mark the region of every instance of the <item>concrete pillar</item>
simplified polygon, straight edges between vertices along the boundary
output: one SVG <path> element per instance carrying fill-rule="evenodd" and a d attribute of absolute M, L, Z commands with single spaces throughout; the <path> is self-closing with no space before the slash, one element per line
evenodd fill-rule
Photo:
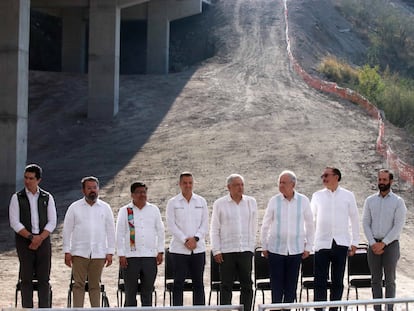
<path fill-rule="evenodd" d="M 27 158 L 28 95 L 28 67 L 30 16 L 30 0 L 0 0 L 0 104 L 0 144 L 1 148 L 0 159 L 0 215 L 6 215 L 11 194 L 23 185 L 23 174 Z"/>
<path fill-rule="evenodd" d="M 167 17 L 167 11 L 166 7 L 171 4 L 166 3 L 164 0 L 153 0 L 148 3 L 147 35 L 147 66 L 146 70 L 148 74 L 167 74 L 169 69 L 169 57 L 170 23 L 169 19 Z"/>
<path fill-rule="evenodd" d="M 75 72 L 82 73 L 86 72 L 86 23 L 84 17 L 84 8 L 63 8 L 62 11 L 62 71 L 67 72 Z"/>
<path fill-rule="evenodd" d="M 89 92 L 88 115 L 89 119 L 97 119 L 110 120 L 117 114 L 119 105 L 119 65 L 120 43 L 120 9 L 117 5 L 116 0 L 90 0 L 89 44 L 89 68 L 88 72 L 89 84 Z"/>

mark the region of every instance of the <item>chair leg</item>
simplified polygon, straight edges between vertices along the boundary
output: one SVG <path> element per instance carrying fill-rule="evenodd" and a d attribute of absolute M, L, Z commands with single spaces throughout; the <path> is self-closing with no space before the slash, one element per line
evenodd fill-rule
<path fill-rule="evenodd" d="M 265 304 L 265 294 L 263 289 L 262 292 L 262 303 Z"/>
<path fill-rule="evenodd" d="M 254 310 L 255 301 L 256 299 L 257 289 L 255 288 L 253 295 L 252 307 Z"/>

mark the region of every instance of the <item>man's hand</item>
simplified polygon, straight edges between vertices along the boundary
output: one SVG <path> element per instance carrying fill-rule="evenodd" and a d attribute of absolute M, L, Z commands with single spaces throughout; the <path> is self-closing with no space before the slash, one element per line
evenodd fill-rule
<path fill-rule="evenodd" d="M 158 253 L 156 259 L 157 265 L 160 265 L 163 261 L 163 253 Z"/>
<path fill-rule="evenodd" d="M 310 256 L 310 252 L 308 251 L 304 251 L 302 254 L 302 259 L 305 259 Z"/>
<path fill-rule="evenodd" d="M 105 260 L 106 265 L 104 266 L 109 267 L 112 263 L 112 259 L 113 255 L 111 254 L 107 254 Z"/>
<path fill-rule="evenodd" d="M 356 252 L 357 248 L 357 246 L 351 245 L 351 248 L 348 252 L 348 256 L 354 256 Z"/>
<path fill-rule="evenodd" d="M 385 244 L 384 242 L 377 242 L 375 243 L 371 246 L 371 248 L 372 250 L 375 255 L 380 255 L 384 253 L 384 249 L 386 245 Z"/>
<path fill-rule="evenodd" d="M 223 257 L 221 253 L 218 254 L 214 256 L 214 260 L 219 264 L 220 264 L 224 262 Z"/>
<path fill-rule="evenodd" d="M 64 259 L 65 263 L 68 267 L 72 267 L 72 255 L 69 253 L 65 253 L 65 257 Z"/>
<path fill-rule="evenodd" d="M 262 253 L 263 257 L 268 258 L 268 251 L 266 250 L 262 250 Z"/>
<path fill-rule="evenodd" d="M 197 242 L 194 237 L 189 237 L 191 238 L 187 238 L 184 244 L 189 250 L 194 250 L 197 246 Z"/>
<path fill-rule="evenodd" d="M 125 256 L 121 256 L 120 255 L 119 260 L 120 267 L 124 269 L 127 268 L 128 264 L 127 260 Z"/>

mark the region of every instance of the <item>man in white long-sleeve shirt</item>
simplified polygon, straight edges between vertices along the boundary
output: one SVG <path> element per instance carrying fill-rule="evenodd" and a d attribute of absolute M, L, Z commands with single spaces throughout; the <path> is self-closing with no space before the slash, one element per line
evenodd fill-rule
<path fill-rule="evenodd" d="M 91 307 L 100 307 L 100 281 L 103 268 L 112 264 L 112 259 L 115 249 L 115 227 L 113 214 L 110 205 L 98 198 L 99 190 L 99 181 L 96 177 L 90 176 L 82 179 L 81 183 L 84 197 L 70 205 L 65 215 L 63 231 L 63 251 L 65 255 L 65 264 L 72 268 L 72 272 L 74 281 L 73 292 L 73 307 L 78 308 L 82 308 L 84 304 L 85 286 L 86 280 L 88 280 L 88 289 Z"/>
<path fill-rule="evenodd" d="M 125 307 L 137 306 L 137 302 L 136 297 L 138 289 L 138 281 L 141 280 L 141 306 L 152 306 L 152 293 L 157 273 L 157 265 L 161 264 L 163 260 L 165 234 L 160 212 L 157 206 L 147 202 L 147 186 L 142 182 L 134 182 L 130 188 L 132 201 L 119 210 L 116 227 L 116 236 L 117 252 L 125 283 Z"/>
<path fill-rule="evenodd" d="M 243 194 L 244 192 L 244 178 L 238 174 L 233 174 L 228 176 L 226 181 L 229 194 L 215 201 L 213 205 L 211 228 L 210 233 L 211 237 L 212 249 L 215 261 L 220 264 L 220 276 L 221 280 L 220 299 L 220 305 L 231 305 L 232 299 L 232 287 L 234 280 L 238 277 L 241 287 L 240 304 L 244 305 L 244 310 L 247 311 L 251 310 L 253 292 L 251 275 L 252 271 L 252 259 L 254 252 L 256 240 L 257 224 L 257 204 L 254 198 Z"/>
<path fill-rule="evenodd" d="M 354 256 L 359 240 L 359 215 L 355 197 L 353 193 L 339 186 L 341 178 L 341 173 L 339 169 L 331 167 L 326 167 L 321 177 L 325 188 L 314 193 L 311 200 L 311 207 L 314 215 L 315 223 L 315 280 L 314 301 L 327 301 L 327 286 L 329 271 L 329 266 L 331 266 L 331 275 L 330 300 L 341 300 L 344 288 L 343 281 L 347 256 Z M 337 310 L 337 308 L 330 308 L 330 310 Z M 351 226 L 351 233 L 349 229 Z"/>
<path fill-rule="evenodd" d="M 269 264 L 272 298 L 272 303 L 289 303 L 294 302 L 296 295 L 297 285 L 301 261 L 309 256 L 313 249 L 314 235 L 314 230 L 313 217 L 309 200 L 305 195 L 298 193 L 295 189 L 297 179 L 294 172 L 285 170 L 279 176 L 278 181 L 280 193 L 274 196 L 269 200 L 267 208 L 265 212 L 261 229 L 261 239 L 263 254 L 269 260 Z"/>
<path fill-rule="evenodd" d="M 183 305 L 183 294 L 184 282 L 187 275 L 191 276 L 193 288 L 193 305 L 205 305 L 205 296 L 203 278 L 205 263 L 205 253 L 206 249 L 205 238 L 208 232 L 209 215 L 206 200 L 193 192 L 193 188 L 194 180 L 191 172 L 182 172 L 179 178 L 180 193 L 168 201 L 166 211 L 166 219 L 168 229 L 172 236 L 169 252 L 171 253 L 174 269 L 173 305 L 178 306 Z"/>

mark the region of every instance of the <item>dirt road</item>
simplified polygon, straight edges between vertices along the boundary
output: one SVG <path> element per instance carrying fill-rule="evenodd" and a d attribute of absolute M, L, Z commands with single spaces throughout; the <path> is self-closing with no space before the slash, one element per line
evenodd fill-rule
<path fill-rule="evenodd" d="M 246 178 L 245 193 L 256 197 L 262 216 L 268 200 L 276 191 L 276 178 L 284 168 L 295 171 L 299 179 L 297 190 L 309 196 L 321 187 L 319 175 L 327 164 L 339 167 L 343 173 L 342 185 L 355 192 L 361 212 L 364 198 L 376 190 L 375 171 L 385 164 L 375 150 L 377 123 L 357 106 L 324 95 L 307 87 L 292 70 L 286 52 L 284 9 L 281 0 L 226 0 L 217 2 L 212 10 L 210 30 L 215 36 L 218 52 L 215 57 L 183 72 L 166 76 L 121 76 L 120 112 L 112 122 L 93 122 L 85 119 L 86 109 L 87 77 L 77 75 L 31 72 L 30 109 L 29 160 L 43 165 L 45 172 L 43 186 L 54 194 L 58 205 L 60 225 L 53 237 L 53 263 L 51 280 L 54 298 L 53 306 L 65 307 L 70 271 L 64 265 L 61 250 L 61 223 L 67 206 L 80 196 L 80 178 L 93 173 L 101 179 L 101 197 L 112 205 L 116 216 L 118 208 L 129 201 L 128 187 L 133 180 L 144 180 L 149 186 L 149 200 L 160 207 L 164 216 L 166 201 L 178 191 L 177 177 L 182 170 L 191 170 L 196 176 L 195 191 L 206 198 L 210 207 L 215 199 L 225 194 L 225 177 L 236 171 Z M 1 232 L 0 276 L 1 280 L 0 306 L 4 307 L 14 304 L 14 288 L 17 275 L 18 263 L 13 246 L 13 235 L 4 220 Z M 410 210 L 406 231 L 401 240 L 402 250 L 397 293 L 400 297 L 413 295 L 408 285 L 413 284 L 414 272 L 410 268 L 414 261 L 409 245 L 409 237 L 413 232 L 413 218 Z M 112 305 L 116 305 L 117 262 L 105 270 L 103 278 Z M 412 187 L 398 183 L 396 191 L 405 198 L 409 209 L 414 203 Z M 160 298 L 163 290 L 163 265 L 156 282 Z M 205 275 L 207 294 L 209 275 L 207 266 Z"/>

